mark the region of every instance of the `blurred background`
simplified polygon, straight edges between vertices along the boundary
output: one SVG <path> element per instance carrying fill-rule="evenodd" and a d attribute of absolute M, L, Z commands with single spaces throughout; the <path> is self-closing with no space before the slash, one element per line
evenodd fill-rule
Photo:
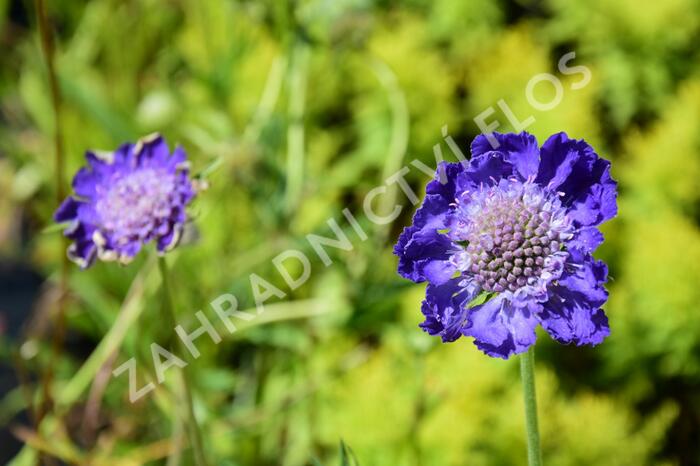
<path fill-rule="evenodd" d="M 413 210 L 400 191 L 391 191 L 407 207 L 394 223 L 376 227 L 361 214 L 364 195 L 413 158 L 434 167 L 433 145 L 440 144 L 446 159 L 453 157 L 443 139 L 443 125 L 465 152 L 479 130 L 472 118 L 492 106 L 503 131 L 511 129 L 496 102 L 503 99 L 520 120 L 536 117 L 529 130 L 541 140 L 559 130 L 589 141 L 613 166 L 613 176 L 620 182 L 619 217 L 603 226 L 607 241 L 596 254 L 610 265 L 608 314 L 613 335 L 597 348 L 564 347 L 541 334 L 537 347 L 539 408 L 545 463 L 549 465 L 700 465 L 700 48 L 700 1 L 588 0 L 308 0 L 227 1 L 213 0 L 48 1 L 47 16 L 55 41 L 55 68 L 63 105 L 59 119 L 69 177 L 83 164 L 85 149 L 110 149 L 156 130 L 188 150 L 194 174 L 221 160 L 192 209 L 194 220 L 182 246 L 169 256 L 178 315 L 185 328 L 196 328 L 195 312 L 226 291 L 236 295 L 243 309 L 253 307 L 248 275 L 255 272 L 289 293 L 259 319 L 215 345 L 205 336 L 196 342 L 203 355 L 193 364 L 195 408 L 203 426 L 206 449 L 216 466 L 339 464 L 338 445 L 341 439 L 353 449 L 361 465 L 492 466 L 525 464 L 523 413 L 517 358 L 505 362 L 484 357 L 467 338 L 445 345 L 418 330 L 424 287 L 399 278 L 391 248 Z M 56 127 L 34 4 L 26 0 L 1 0 L 0 5 L 0 425 L 0 461 L 33 466 L 42 451 L 45 464 L 126 465 L 179 463 L 170 450 L 184 449 L 179 464 L 193 464 L 183 436 L 176 385 L 167 383 L 133 405 L 128 400 L 128 376 L 112 377 L 110 371 L 132 357 L 139 361 L 139 387 L 154 379 L 148 344 L 168 340 L 160 315 L 159 279 L 149 252 L 127 267 L 100 263 L 86 271 L 68 267 L 65 333 L 55 319 L 63 256 L 60 232 L 49 227 L 57 204 L 53 136 Z M 353 211 L 370 236 L 347 253 L 329 248 L 334 264 L 325 268 L 304 240 L 307 233 L 328 234 L 327 218 L 341 219 L 344 207 Z M 313 261 L 310 281 L 291 293 L 269 261 L 290 246 L 307 252 Z M 557 75 L 564 87 L 562 103 L 547 112 L 533 109 L 524 94 L 529 79 L 543 71 Z M 592 79 L 583 89 L 570 89 L 582 77 L 558 72 L 559 57 L 572 50 Z M 420 193 L 429 177 L 413 169 L 407 180 Z M 536 94 L 544 103 L 552 98 L 552 89 L 542 84 Z M 66 335 L 62 350 L 51 343 L 57 332 Z M 88 360 L 99 345 L 110 350 Z"/>

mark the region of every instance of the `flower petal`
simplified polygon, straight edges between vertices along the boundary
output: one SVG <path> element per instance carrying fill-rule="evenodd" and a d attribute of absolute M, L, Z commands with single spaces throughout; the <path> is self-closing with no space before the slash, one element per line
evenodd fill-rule
<path fill-rule="evenodd" d="M 131 143 L 124 143 L 115 150 L 112 154 L 113 159 L 112 164 L 113 167 L 120 166 L 127 166 L 130 168 L 135 168 L 137 160 L 134 153 L 134 149 L 135 145 Z"/>
<path fill-rule="evenodd" d="M 173 168 L 177 168 L 187 161 L 187 157 L 186 153 L 182 147 L 182 146 L 177 145 L 174 150 L 171 157 L 168 158 L 167 163 L 169 167 Z"/>
<path fill-rule="evenodd" d="M 457 183 L 460 188 L 460 192 L 473 190 L 482 185 L 492 185 L 498 183 L 499 180 L 512 177 L 516 173 L 515 168 L 506 158 L 504 154 L 500 152 L 489 152 L 471 159 L 468 169 L 460 175 Z"/>
<path fill-rule="evenodd" d="M 157 250 L 162 253 L 167 251 L 171 249 L 176 246 L 179 241 L 181 237 L 181 228 L 177 227 L 173 227 L 169 229 L 170 230 L 158 238 L 157 245 Z"/>
<path fill-rule="evenodd" d="M 603 234 L 595 227 L 583 227 L 575 232 L 573 238 L 567 242 L 567 249 L 576 249 L 584 253 L 592 253 L 604 240 Z"/>
<path fill-rule="evenodd" d="M 81 203 L 71 196 L 68 196 L 58 208 L 55 212 L 53 217 L 56 222 L 65 222 L 75 220 L 78 215 L 78 209 Z"/>
<path fill-rule="evenodd" d="M 462 334 L 462 329 L 466 319 L 466 306 L 476 295 L 477 287 L 459 278 L 455 278 L 441 285 L 428 284 L 426 291 L 426 298 L 423 302 L 421 310 L 426 319 L 420 326 L 423 330 L 432 335 L 439 335 L 444 342 L 456 341 Z"/>
<path fill-rule="evenodd" d="M 96 255 L 97 247 L 93 238 L 94 228 L 79 221 L 65 231 L 64 235 L 74 241 L 69 247 L 67 252 L 68 258 L 83 268 L 87 268 L 93 263 Z"/>
<path fill-rule="evenodd" d="M 170 150 L 166 142 L 162 136 L 158 134 L 155 134 L 148 137 L 141 139 L 137 145 L 142 144 L 141 149 L 137 155 L 140 165 L 146 166 L 161 167 L 165 166 L 170 167 Z"/>
<path fill-rule="evenodd" d="M 539 149 L 537 139 L 532 135 L 526 132 L 522 132 L 518 134 L 511 133 L 507 134 L 493 133 L 492 134 L 498 143 L 498 147 L 493 147 L 486 136 L 482 134 L 477 136 L 472 143 L 471 148 L 471 154 L 474 159 L 488 153 L 493 152 L 503 154 L 503 160 L 513 166 L 518 174 L 524 179 L 536 175 L 539 163 Z"/>
<path fill-rule="evenodd" d="M 610 177 L 610 162 L 599 157 L 592 147 L 584 141 L 571 139 L 563 132 L 551 136 L 541 147 L 541 160 L 536 182 L 553 190 L 563 192 L 562 203 L 570 208 L 569 216 L 577 227 L 597 225 L 615 216 L 617 212 L 616 189 L 617 183 Z"/>
<path fill-rule="evenodd" d="M 536 341 L 535 329 L 538 323 L 536 314 L 540 309 L 538 303 L 531 303 L 523 307 L 517 307 L 512 305 L 505 294 L 501 294 L 482 304 L 471 308 L 468 315 L 468 324 L 463 331 L 464 335 L 474 337 L 474 342 L 477 347 L 489 356 L 507 359 L 512 355 L 524 352 Z"/>
<path fill-rule="evenodd" d="M 96 256 L 97 248 L 93 241 L 81 240 L 77 240 L 69 246 L 67 253 L 69 259 L 84 269 L 88 268 L 94 261 Z"/>
<path fill-rule="evenodd" d="M 394 249 L 395 254 L 399 256 L 399 264 L 398 271 L 403 277 L 416 282 L 429 281 L 436 284 L 443 283 L 449 279 L 457 268 L 450 262 L 452 243 L 445 235 L 438 233 L 438 229 L 443 228 L 442 224 L 435 225 L 444 221 L 445 213 L 434 209 L 433 201 L 427 197 L 422 207 L 416 213 L 413 225 L 404 229 Z"/>
<path fill-rule="evenodd" d="M 551 287 L 549 300 L 543 304 L 543 310 L 541 316 L 541 322 L 546 331 L 556 340 L 562 343 L 574 343 L 578 345 L 590 344 L 595 345 L 600 343 L 610 334 L 607 318 L 600 307 L 607 299 L 608 294 L 603 285 L 607 278 L 607 268 L 603 262 L 594 260 L 589 254 L 573 272 L 567 271 L 557 283 L 557 285 Z"/>
<path fill-rule="evenodd" d="M 447 235 L 437 232 L 448 227 L 448 214 L 453 209 L 451 205 L 455 199 L 455 180 L 458 173 L 465 169 L 459 164 L 442 163 L 439 167 L 435 179 L 428 184 L 426 196 L 421 206 L 416 212 L 411 226 L 404 228 L 393 251 L 399 258 L 398 272 L 404 277 L 416 282 L 429 281 L 435 284 L 442 284 L 451 278 L 457 268 L 450 262 L 453 246 Z M 445 184 L 441 184 L 441 172 L 444 176 Z"/>
<path fill-rule="evenodd" d="M 466 170 L 466 166 L 461 163 L 455 163 L 441 162 L 438 166 L 435 173 L 434 179 L 427 184 L 426 189 L 426 194 L 431 195 L 437 195 L 441 197 L 449 204 L 454 201 L 456 194 L 460 188 L 456 184 L 460 174 Z"/>

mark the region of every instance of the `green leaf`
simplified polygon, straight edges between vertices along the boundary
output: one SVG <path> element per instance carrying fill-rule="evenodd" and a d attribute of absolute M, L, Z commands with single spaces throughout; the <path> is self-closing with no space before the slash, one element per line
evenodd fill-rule
<path fill-rule="evenodd" d="M 473 299 L 467 304 L 467 308 L 471 308 L 485 303 L 497 295 L 497 293 L 493 292 L 483 291 Z"/>
<path fill-rule="evenodd" d="M 341 439 L 340 444 L 340 448 L 341 466 L 360 466 L 355 455 L 351 448 L 349 448 Z"/>
<path fill-rule="evenodd" d="M 69 225 L 69 222 L 64 222 L 60 223 L 53 223 L 45 227 L 41 230 L 41 234 L 51 234 L 61 232 L 66 229 Z"/>

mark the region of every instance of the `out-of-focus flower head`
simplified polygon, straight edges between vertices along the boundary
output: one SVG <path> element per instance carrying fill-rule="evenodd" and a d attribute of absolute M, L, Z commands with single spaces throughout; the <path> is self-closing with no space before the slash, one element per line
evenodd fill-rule
<path fill-rule="evenodd" d="M 70 222 L 64 234 L 73 241 L 68 250 L 68 256 L 83 268 L 89 267 L 96 259 L 129 263 L 147 242 L 156 241 L 157 250 L 163 254 L 177 245 L 187 219 L 186 208 L 195 195 L 194 186 L 189 174 L 186 152 L 179 146 L 171 153 L 165 141 L 159 134 L 140 139 L 136 144 L 126 143 L 113 152 L 103 155 L 88 151 L 86 155 L 87 165 L 78 171 L 73 180 L 74 194 L 68 197 L 55 212 L 54 219 L 58 222 Z"/>
<path fill-rule="evenodd" d="M 426 320 L 420 325 L 428 333 L 441 336 L 444 341 L 453 341 L 462 336 L 472 336 L 477 347 L 490 356 L 505 358 L 526 351 L 536 340 L 535 329 L 539 323 L 558 342 L 597 345 L 609 334 L 608 320 L 601 308 L 606 299 L 607 266 L 590 255 L 604 241 L 597 225 L 617 215 L 617 185 L 610 175 L 610 163 L 599 157 L 586 141 L 570 139 L 565 133 L 554 134 L 540 148 L 535 137 L 525 132 L 518 134 L 492 134 L 499 146 L 494 149 L 484 135 L 478 136 L 471 145 L 472 159 L 467 163 L 440 163 L 435 179 L 428 184 L 425 200 L 414 216 L 412 225 L 404 229 L 394 250 L 399 257 L 399 273 L 411 281 L 428 283 L 422 310 Z"/>

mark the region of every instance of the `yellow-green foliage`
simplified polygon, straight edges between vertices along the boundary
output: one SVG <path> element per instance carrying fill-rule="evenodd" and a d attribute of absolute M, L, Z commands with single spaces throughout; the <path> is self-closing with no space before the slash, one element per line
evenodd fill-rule
<path fill-rule="evenodd" d="M 331 432 L 346 432 L 344 439 L 364 455 L 366 462 L 374 464 L 418 464 L 439 466 L 462 465 L 520 465 L 525 455 L 524 422 L 521 390 L 515 366 L 484 358 L 466 342 L 435 347 L 427 356 L 411 351 L 402 330 L 391 333 L 384 347 L 346 377 L 323 389 L 326 394 L 324 409 L 320 411 L 322 439 L 331 446 L 336 440 Z M 564 466 L 589 464 L 624 465 L 634 466 L 648 463 L 649 455 L 657 450 L 667 428 L 676 415 L 676 409 L 669 405 L 643 420 L 624 405 L 624 400 L 585 392 L 572 396 L 562 393 L 552 372 L 543 370 L 538 373 L 539 401 L 543 418 L 542 424 L 543 450 L 549 464 Z"/>
<path fill-rule="evenodd" d="M 502 99 L 521 123 L 531 116 L 535 121 L 526 130 L 533 133 L 542 142 L 553 133 L 564 131 L 577 138 L 584 138 L 598 148 L 600 141 L 600 124 L 594 113 L 595 102 L 594 98 L 601 81 L 595 69 L 591 69 L 592 81 L 583 89 L 572 89 L 571 85 L 582 80 L 581 74 L 563 75 L 557 70 L 557 62 L 552 62 L 547 44 L 536 38 L 533 25 L 525 25 L 505 31 L 491 39 L 476 56 L 468 71 L 466 86 L 473 92 L 466 109 L 469 115 L 475 116 L 492 106 L 496 111 L 486 122 L 497 120 L 502 124 L 497 131 L 514 131 L 497 102 Z M 550 73 L 562 82 L 562 101 L 555 108 L 546 111 L 533 108 L 527 97 L 528 82 L 539 73 Z M 538 102 L 547 103 L 556 98 L 552 85 L 545 81 L 533 88 L 532 97 Z M 567 65 L 583 63 L 580 58 Z"/>
<path fill-rule="evenodd" d="M 655 357 L 657 371 L 667 374 L 697 374 L 700 362 L 697 355 L 700 321 L 700 230 L 697 220 L 697 207 L 700 200 L 700 141 L 697 130 L 700 125 L 700 82 L 696 79 L 682 85 L 676 98 L 669 102 L 659 121 L 644 133 L 635 132 L 626 140 L 624 165 L 619 168 L 621 187 L 629 194 L 621 199 L 620 227 L 623 231 L 624 244 L 618 239 L 616 244 L 621 252 L 619 280 L 612 284 L 611 313 L 618 316 L 619 335 L 611 339 L 611 350 L 616 351 L 618 363 L 633 364 L 641 357 Z M 634 339 L 636 344 L 629 346 Z"/>
<path fill-rule="evenodd" d="M 646 2 L 642 5 L 636 0 L 624 0 L 612 2 L 601 0 L 581 2 L 566 0 L 548 0 L 556 19 L 547 23 L 548 30 L 556 40 L 577 41 L 579 51 L 597 61 L 602 79 L 602 98 L 609 109 L 612 122 L 621 128 L 628 124 L 635 114 L 660 111 L 672 93 L 675 85 L 675 73 L 689 64 L 684 61 L 693 59 L 684 54 L 698 28 L 700 19 L 695 12 L 700 11 L 700 3 L 696 0 L 674 0 L 659 2 Z"/>

